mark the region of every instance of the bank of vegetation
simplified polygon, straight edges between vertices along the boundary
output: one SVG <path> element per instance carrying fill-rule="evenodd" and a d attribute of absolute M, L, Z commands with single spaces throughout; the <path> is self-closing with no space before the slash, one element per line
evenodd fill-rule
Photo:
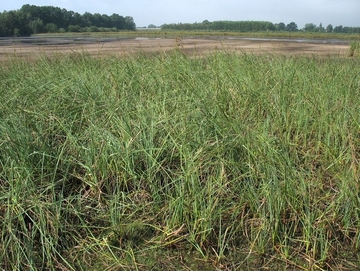
<path fill-rule="evenodd" d="M 223 31 L 250 32 L 278 31 L 296 32 L 301 31 L 313 33 L 360 33 L 360 27 L 349 27 L 340 25 L 335 27 L 330 24 L 325 27 L 324 28 L 320 22 L 319 26 L 312 23 L 308 23 L 300 30 L 295 22 L 291 22 L 287 24 L 283 22 L 278 23 L 274 23 L 267 21 L 215 21 L 211 22 L 206 20 L 201 23 L 183 23 L 163 24 L 161 27 L 162 30 L 203 31 Z"/>
<path fill-rule="evenodd" d="M 206 57 L 188 57 L 179 51 L 154 55 L 138 55 L 125 58 L 94 58 L 85 53 L 43 57 L 31 62 L 10 58 L 0 70 L 0 270 L 164 270 L 221 270 L 259 270 L 262 266 L 277 271 L 289 267 L 299 270 L 327 270 L 354 269 L 360 265 L 360 198 L 359 175 L 360 147 L 360 89 L 359 58 L 318 58 L 314 56 L 286 56 L 241 54 L 218 52 Z"/>
<path fill-rule="evenodd" d="M 98 13 L 92 14 L 88 12 L 82 14 L 62 8 L 50 6 L 40 6 L 25 4 L 18 10 L 0 12 L 0 36 L 28 36 L 32 34 L 43 33 L 85 32 L 115 32 L 121 30 L 135 30 L 136 26 L 132 16 L 124 16 L 114 13 L 110 16 Z"/>
<path fill-rule="evenodd" d="M 22 6 L 19 10 L 4 11 L 0 13 L 0 37 L 25 36 L 42 33 L 96 32 L 115 32 L 127 30 L 136 31 L 136 24 L 131 16 L 124 16 L 114 13 L 111 15 L 86 12 L 82 14 L 62 8 L 51 6 L 39 6 L 27 4 Z M 287 24 L 283 22 L 275 23 L 267 21 L 212 21 L 204 20 L 203 22 L 187 23 L 166 23 L 158 27 L 152 24 L 148 25 L 150 29 L 156 29 L 176 31 L 225 32 L 248 33 L 271 32 L 287 32 L 291 33 L 298 32 L 314 33 L 353 34 L 360 34 L 360 27 L 336 26 L 329 24 L 325 27 L 321 23 L 317 25 L 313 23 L 307 23 L 301 30 L 295 22 L 291 22 Z"/>

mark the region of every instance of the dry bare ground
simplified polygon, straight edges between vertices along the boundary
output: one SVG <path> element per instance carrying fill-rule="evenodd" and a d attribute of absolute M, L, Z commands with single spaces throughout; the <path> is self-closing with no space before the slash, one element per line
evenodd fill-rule
<path fill-rule="evenodd" d="M 30 59 L 35 57 L 40 54 L 52 55 L 60 53 L 86 52 L 92 55 L 102 56 L 111 55 L 122 56 L 140 52 L 149 53 L 169 51 L 179 49 L 188 54 L 193 55 L 210 53 L 217 50 L 222 50 L 242 52 L 259 53 L 299 54 L 309 54 L 327 56 L 346 56 L 349 46 L 346 44 L 337 44 L 313 42 L 309 41 L 305 42 L 274 40 L 257 40 L 235 39 L 203 39 L 187 38 L 185 39 L 127 39 L 102 42 L 63 44 L 46 44 L 42 45 L 26 43 L 17 43 L 19 42 L 10 43 L 0 46 L 0 61 L 6 60 L 10 56 L 15 56 L 21 58 Z"/>

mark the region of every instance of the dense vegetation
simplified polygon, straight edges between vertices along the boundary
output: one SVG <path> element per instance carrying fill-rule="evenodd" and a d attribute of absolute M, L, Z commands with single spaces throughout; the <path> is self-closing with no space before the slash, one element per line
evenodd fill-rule
<path fill-rule="evenodd" d="M 93 14 L 86 12 L 82 15 L 76 12 L 57 7 L 49 6 L 40 6 L 25 4 L 18 10 L 0 12 L 0 37 L 15 36 L 27 36 L 32 34 L 45 33 L 84 32 L 114 32 L 120 30 L 136 30 L 136 24 L 131 16 L 122 16 L 115 13 L 110 16 L 97 13 Z M 274 23 L 266 21 L 215 21 L 211 22 L 206 20 L 201 23 L 179 23 L 165 24 L 161 25 L 161 29 L 165 30 L 192 31 L 226 31 L 249 32 L 272 31 L 282 31 L 295 32 L 300 30 L 295 22 L 287 24 L 282 22 L 278 23 Z M 307 23 L 302 30 L 306 32 L 347 33 L 360 33 L 360 27 L 349 27 L 340 25 L 334 27 L 330 24 L 324 28 L 320 22 L 319 26 L 312 23 Z M 156 28 L 156 26 L 150 23 L 149 28 Z"/>
<path fill-rule="evenodd" d="M 22 6 L 21 9 L 13 11 L 5 11 L 0 14 L 0 36 L 24 36 L 38 33 L 59 32 L 77 32 L 92 31 L 90 32 L 104 31 L 135 30 L 136 26 L 132 17 L 128 16 L 124 17 L 115 13 L 110 16 L 103 14 L 96 13 L 94 14 L 87 12 L 82 15 L 76 12 L 51 6 L 37 6 L 28 4 Z"/>
<path fill-rule="evenodd" d="M 294 21 L 286 25 L 284 22 L 274 24 L 274 23 L 266 21 L 217 21 L 211 22 L 206 20 L 201 23 L 183 23 L 163 24 L 160 29 L 169 30 L 187 30 L 185 31 L 194 30 L 221 31 L 230 31 L 247 32 L 270 31 L 288 31 L 292 32 L 299 31 L 298 26 Z M 330 24 L 325 28 L 320 23 L 319 27 L 312 23 L 308 23 L 302 30 L 307 32 L 348 33 L 360 33 L 360 27 L 343 27 L 342 25 L 334 27 Z"/>
<path fill-rule="evenodd" d="M 276 56 L 239 55 L 219 52 L 206 57 L 188 57 L 179 52 L 149 56 L 141 55 L 125 58 L 93 58 L 83 54 L 59 55 L 53 58 L 42 57 L 32 63 L 13 59 L 0 67 L 0 269 L 9 270 L 163 270 L 164 266 L 169 270 L 189 269 L 198 270 L 252 267 L 257 270 L 263 266 L 277 270 L 287 265 L 301 269 L 337 269 L 341 266 L 352 268 L 360 265 L 360 203 L 359 172 L 360 150 L 360 86 L 359 59 Z"/>

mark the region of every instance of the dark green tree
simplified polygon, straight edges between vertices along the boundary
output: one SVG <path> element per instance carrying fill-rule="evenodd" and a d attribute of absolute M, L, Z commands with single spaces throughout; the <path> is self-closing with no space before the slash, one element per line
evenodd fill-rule
<path fill-rule="evenodd" d="M 136 30 L 136 25 L 133 19 L 134 18 L 130 16 L 126 16 L 125 19 L 125 29 L 130 30 Z"/>
<path fill-rule="evenodd" d="M 277 30 L 280 31 L 285 31 L 286 27 L 285 23 L 281 22 L 278 24 L 277 25 Z"/>
<path fill-rule="evenodd" d="M 45 27 L 43 21 L 41 19 L 37 18 L 37 19 L 30 21 L 29 26 L 32 31 L 32 33 L 36 34 L 37 33 L 43 33 L 45 29 Z"/>
<path fill-rule="evenodd" d="M 51 33 L 55 33 L 58 32 L 58 26 L 56 24 L 52 23 L 48 23 L 45 27 L 47 32 Z"/>
<path fill-rule="evenodd" d="M 112 27 L 116 27 L 119 31 L 120 30 L 126 29 L 125 19 L 124 17 L 114 13 L 114 14 L 111 15 L 110 18 L 111 23 Z"/>
<path fill-rule="evenodd" d="M 101 15 L 101 19 L 103 26 L 103 27 L 110 28 L 114 27 L 111 22 L 111 20 L 109 16 L 105 14 L 103 14 Z"/>
<path fill-rule="evenodd" d="M 304 31 L 309 32 L 313 32 L 317 31 L 317 26 L 315 24 L 311 23 L 306 23 L 304 27 Z"/>
<path fill-rule="evenodd" d="M 0 36 L 8 36 L 8 34 L 9 30 L 7 29 L 6 24 L 5 11 L 4 13 L 0 13 Z"/>
<path fill-rule="evenodd" d="M 71 16 L 70 22 L 68 26 L 73 25 L 80 25 L 78 26 L 82 25 L 85 26 L 85 23 L 82 15 L 76 12 Z"/>
<path fill-rule="evenodd" d="M 268 22 L 266 22 L 265 29 L 265 30 L 270 31 L 274 31 L 276 29 L 275 24 Z"/>
<path fill-rule="evenodd" d="M 17 36 L 30 35 L 35 33 L 66 31 L 74 32 L 87 31 L 105 31 L 130 30 L 135 30 L 136 26 L 133 18 L 129 16 L 125 17 L 115 14 L 109 16 L 105 14 L 101 14 L 97 13 L 93 14 L 86 12 L 82 15 L 78 13 L 57 7 L 49 6 L 39 6 L 26 4 L 21 7 L 21 9 L 0 13 L 0 36 Z"/>
<path fill-rule="evenodd" d="M 333 27 L 330 23 L 326 28 L 326 32 L 330 33 L 333 32 Z"/>
<path fill-rule="evenodd" d="M 81 27 L 78 25 L 69 25 L 68 30 L 70 32 L 81 32 Z"/>
<path fill-rule="evenodd" d="M 337 26 L 333 29 L 333 32 L 338 33 L 342 33 L 343 31 L 343 26 L 341 25 Z"/>
<path fill-rule="evenodd" d="M 298 29 L 298 27 L 296 23 L 294 22 L 292 22 L 287 25 L 285 30 L 288 31 L 297 31 Z"/>

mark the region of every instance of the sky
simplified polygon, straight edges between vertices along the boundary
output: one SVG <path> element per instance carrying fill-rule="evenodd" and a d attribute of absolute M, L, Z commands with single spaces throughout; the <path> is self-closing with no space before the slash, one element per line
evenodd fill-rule
<path fill-rule="evenodd" d="M 313 23 L 317 25 L 321 23 L 325 27 L 329 24 L 336 26 L 340 25 L 347 26 L 360 26 L 360 0 L 119 0 L 26 0 L 0 0 L 0 12 L 20 9 L 22 5 L 27 4 L 41 6 L 54 6 L 77 12 L 81 14 L 85 12 L 105 14 L 110 15 L 114 13 L 124 16 L 132 16 L 137 26 L 142 27 L 152 24 L 159 26 L 165 23 L 188 23 L 201 22 L 205 20 L 212 21 L 222 20 L 241 21 L 245 20 L 264 21 L 269 21 L 273 23 L 283 22 L 287 24 L 294 21 L 300 30 L 307 23 Z"/>

